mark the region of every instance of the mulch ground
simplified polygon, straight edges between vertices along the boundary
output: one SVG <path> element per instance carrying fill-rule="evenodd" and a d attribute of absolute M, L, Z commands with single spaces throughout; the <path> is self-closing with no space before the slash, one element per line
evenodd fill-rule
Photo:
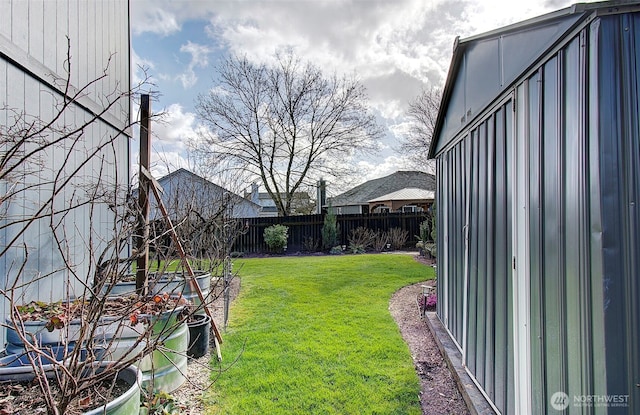
<path fill-rule="evenodd" d="M 421 318 L 417 304 L 417 298 L 420 293 L 425 282 L 404 287 L 396 292 L 390 300 L 389 310 L 398 325 L 402 335 L 410 350 L 421 385 L 420 399 L 423 415 L 450 414 L 466 414 L 470 413 L 459 391 L 451 373 L 438 348 L 425 320 Z M 434 262 L 416 255 L 416 260 L 429 266 Z M 432 285 L 432 280 L 427 283 Z"/>

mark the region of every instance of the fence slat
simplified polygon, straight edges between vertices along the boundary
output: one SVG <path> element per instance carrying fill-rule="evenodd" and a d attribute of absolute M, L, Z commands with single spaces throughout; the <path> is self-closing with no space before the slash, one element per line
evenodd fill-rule
<path fill-rule="evenodd" d="M 248 224 L 248 231 L 244 234 L 239 236 L 233 247 L 233 251 L 248 254 L 268 253 L 268 249 L 264 241 L 263 234 L 265 228 L 277 224 L 286 225 L 289 229 L 287 252 L 308 252 L 310 247 L 306 240 L 313 241 L 320 247 L 322 243 L 321 238 L 321 232 L 324 222 L 324 214 L 314 214 L 283 217 L 273 217 L 243 218 L 238 220 Z M 350 232 L 358 227 L 364 227 L 374 230 L 387 231 L 392 228 L 400 228 L 408 232 L 409 236 L 405 248 L 415 247 L 415 235 L 419 234 L 419 224 L 428 218 L 428 212 L 414 212 L 404 213 L 393 212 L 393 213 L 336 215 L 339 231 L 340 245 L 348 245 L 348 239 Z"/>

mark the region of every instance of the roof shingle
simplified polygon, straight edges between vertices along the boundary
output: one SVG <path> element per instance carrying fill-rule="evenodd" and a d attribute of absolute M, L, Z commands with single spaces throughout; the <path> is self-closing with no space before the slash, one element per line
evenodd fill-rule
<path fill-rule="evenodd" d="M 328 199 L 327 203 L 332 205 L 332 207 L 358 205 L 366 205 L 371 200 L 407 188 L 421 189 L 426 190 L 435 191 L 436 187 L 436 180 L 434 175 L 417 171 L 398 171 L 390 175 L 381 178 L 370 180 L 339 195 Z"/>

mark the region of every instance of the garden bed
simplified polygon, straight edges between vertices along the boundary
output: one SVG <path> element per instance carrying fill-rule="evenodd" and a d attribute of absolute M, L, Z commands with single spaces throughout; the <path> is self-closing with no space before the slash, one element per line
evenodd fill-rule
<path fill-rule="evenodd" d="M 44 396 L 37 381 L 35 380 L 30 382 L 26 381 L 22 382 L 0 383 L 0 414 L 30 415 L 35 414 L 47 414 Z M 85 390 L 80 393 L 67 409 L 65 415 L 77 415 L 102 406 L 113 399 L 108 397 L 118 397 L 125 393 L 130 387 L 126 382 L 119 380 L 114 384 L 106 381 Z M 52 393 L 55 395 L 60 393 L 55 382 L 51 382 Z"/>

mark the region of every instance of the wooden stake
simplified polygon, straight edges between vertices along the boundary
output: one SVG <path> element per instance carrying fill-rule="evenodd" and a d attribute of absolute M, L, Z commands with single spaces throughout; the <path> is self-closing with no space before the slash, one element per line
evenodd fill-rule
<path fill-rule="evenodd" d="M 149 171 L 145 169 L 141 173 L 148 177 L 148 181 L 156 199 L 160 210 L 164 218 L 177 250 L 181 258 L 183 264 L 187 270 L 189 277 L 187 280 L 192 290 L 196 292 L 204 307 L 205 312 L 211 319 L 211 323 L 215 336 L 216 349 L 220 360 L 222 359 L 220 352 L 219 343 L 222 343 L 222 338 L 209 309 L 206 305 L 205 299 L 197 283 L 194 272 L 187 259 L 186 253 L 179 239 L 176 231 L 164 204 L 158 189 L 155 184 L 157 183 L 152 177 Z"/>
<path fill-rule="evenodd" d="M 142 94 L 141 98 L 140 113 L 141 111 L 140 130 L 140 140 L 139 163 L 140 168 L 138 200 L 139 203 L 140 215 L 137 233 L 136 247 L 138 255 L 137 260 L 136 285 L 136 292 L 143 296 L 147 294 L 148 290 L 148 269 L 149 247 L 148 242 L 150 233 L 149 228 L 149 182 L 146 177 L 142 172 L 148 171 L 150 164 L 150 136 L 149 132 L 150 118 L 150 100 L 148 94 Z"/>

